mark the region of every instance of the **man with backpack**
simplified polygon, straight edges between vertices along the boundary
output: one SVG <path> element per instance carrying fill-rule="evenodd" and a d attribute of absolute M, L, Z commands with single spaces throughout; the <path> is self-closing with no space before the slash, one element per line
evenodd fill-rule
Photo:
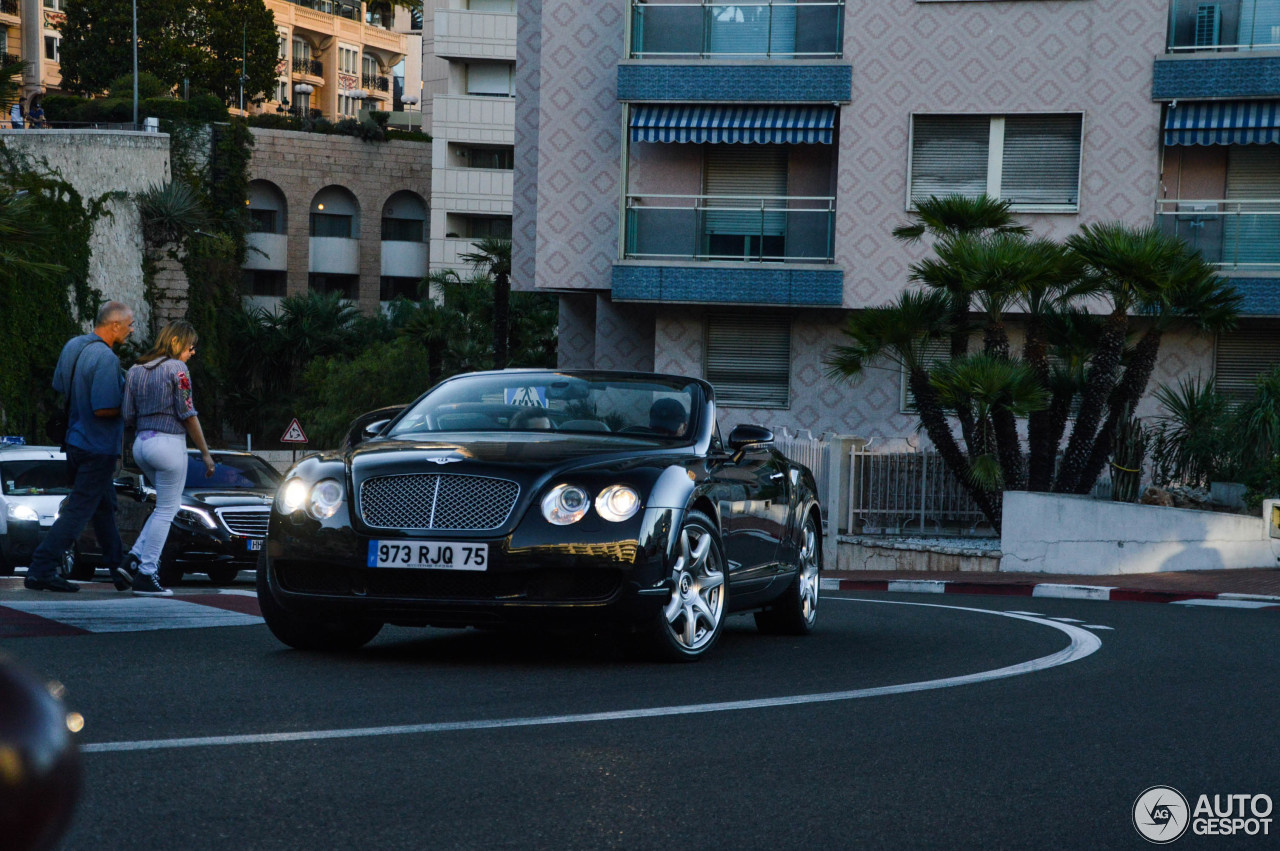
<path fill-rule="evenodd" d="M 58 574 L 57 565 L 88 523 L 92 521 L 112 576 L 124 553 L 115 517 L 116 499 L 113 481 L 123 442 L 123 421 L 121 414 L 124 374 L 112 347 L 128 338 L 133 329 L 133 311 L 123 303 L 112 301 L 103 306 L 97 316 L 93 332 L 75 337 L 63 347 L 53 378 L 53 387 L 67 398 L 66 434 L 63 442 L 72 488 L 47 536 L 34 551 L 23 586 L 30 590 L 77 592 L 80 587 Z"/>

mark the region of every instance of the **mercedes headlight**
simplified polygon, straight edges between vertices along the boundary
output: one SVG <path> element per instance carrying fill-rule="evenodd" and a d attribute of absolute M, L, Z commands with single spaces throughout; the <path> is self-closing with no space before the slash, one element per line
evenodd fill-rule
<path fill-rule="evenodd" d="M 639 495 L 634 489 L 628 486 L 615 484 L 607 487 L 596 497 L 595 504 L 597 513 L 606 520 L 614 522 L 622 522 L 634 516 L 639 509 L 641 503 Z"/>
<path fill-rule="evenodd" d="M 590 504 L 590 498 L 586 491 L 576 485 L 562 484 L 552 489 L 542 500 L 542 513 L 547 521 L 556 525 L 569 525 L 582 519 Z"/>
<path fill-rule="evenodd" d="M 307 511 L 313 517 L 319 520 L 331 517 L 337 512 L 343 501 L 344 495 L 343 485 L 335 479 L 325 479 L 316 483 L 311 489 L 307 504 Z"/>
<path fill-rule="evenodd" d="M 16 521 L 39 522 L 39 516 L 35 509 L 26 505 L 8 505 L 7 512 L 8 518 Z"/>
<path fill-rule="evenodd" d="M 175 519 L 190 526 L 203 526 L 210 529 L 217 529 L 217 524 L 210 513 L 200 508 L 189 506 L 182 506 L 175 515 Z"/>

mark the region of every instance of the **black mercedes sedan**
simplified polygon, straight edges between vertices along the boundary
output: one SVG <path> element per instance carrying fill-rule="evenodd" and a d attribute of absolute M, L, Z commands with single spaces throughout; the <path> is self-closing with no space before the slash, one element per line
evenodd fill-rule
<path fill-rule="evenodd" d="M 276 495 L 257 575 L 259 604 L 267 624 L 280 641 L 299 649 L 349 649 L 364 645 L 386 624 L 449 627 L 526 624 L 631 633 L 664 659 L 695 659 L 712 648 L 731 612 L 752 611 L 761 631 L 806 634 L 816 623 L 821 563 L 821 517 L 813 475 L 774 449 L 770 430 L 741 424 L 722 438 L 712 387 L 702 380 L 671 375 L 591 371 L 506 370 L 463 375 L 442 382 L 391 419 L 369 423 L 358 446 L 302 459 L 287 474 Z"/>

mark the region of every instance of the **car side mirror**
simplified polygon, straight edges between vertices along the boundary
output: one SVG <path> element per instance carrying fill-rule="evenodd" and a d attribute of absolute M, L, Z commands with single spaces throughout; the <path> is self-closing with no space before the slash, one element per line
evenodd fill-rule
<path fill-rule="evenodd" d="M 772 431 L 764 427 L 750 424 L 740 424 L 731 431 L 728 437 L 728 444 L 731 450 L 736 453 L 747 447 L 755 445 L 770 444 L 774 441 L 774 436 Z"/>
<path fill-rule="evenodd" d="M 367 440 L 380 434 L 387 426 L 392 421 L 389 418 L 375 421 L 366 425 L 362 431 L 362 439 Z"/>
<path fill-rule="evenodd" d="M 114 480 L 113 483 L 115 489 L 118 494 L 132 498 L 140 502 L 145 500 L 146 494 L 140 477 L 128 476 L 124 476 Z"/>

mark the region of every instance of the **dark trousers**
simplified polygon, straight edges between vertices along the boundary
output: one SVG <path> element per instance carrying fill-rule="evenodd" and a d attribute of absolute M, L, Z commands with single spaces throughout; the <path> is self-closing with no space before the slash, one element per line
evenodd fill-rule
<path fill-rule="evenodd" d="M 47 579 L 55 575 L 64 553 L 71 548 L 88 523 L 92 521 L 103 555 L 105 566 L 112 569 L 121 562 L 123 548 L 115 518 L 116 498 L 113 480 L 119 456 L 89 453 L 70 445 L 66 449 L 69 478 L 72 482 L 72 490 L 62 504 L 58 518 L 32 556 L 27 575 L 32 578 Z"/>

